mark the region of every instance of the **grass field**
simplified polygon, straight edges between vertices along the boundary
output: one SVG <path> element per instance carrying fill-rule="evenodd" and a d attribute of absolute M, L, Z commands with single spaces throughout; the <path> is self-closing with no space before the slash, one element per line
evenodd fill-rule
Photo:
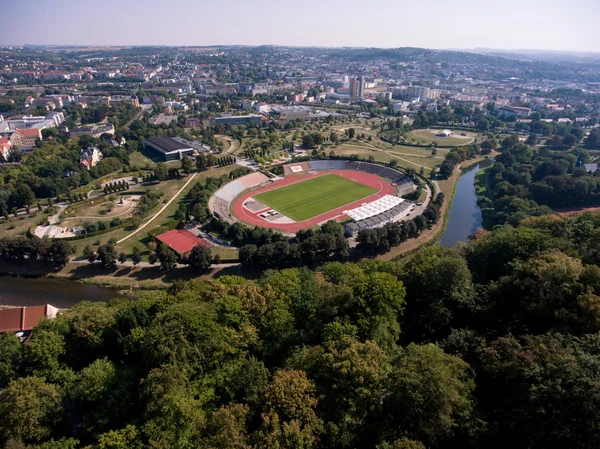
<path fill-rule="evenodd" d="M 439 145 L 452 146 L 459 146 L 469 144 L 473 142 L 473 133 L 468 133 L 467 137 L 460 136 L 460 131 L 456 132 L 454 137 L 437 137 L 435 134 L 441 130 L 434 129 L 422 129 L 409 132 L 406 136 L 407 141 L 425 145 L 429 145 L 435 142 Z"/>
<path fill-rule="evenodd" d="M 255 199 L 296 221 L 306 220 L 373 194 L 377 192 L 377 190 L 350 180 L 332 174 L 318 177 L 289 186 L 256 195 Z"/>

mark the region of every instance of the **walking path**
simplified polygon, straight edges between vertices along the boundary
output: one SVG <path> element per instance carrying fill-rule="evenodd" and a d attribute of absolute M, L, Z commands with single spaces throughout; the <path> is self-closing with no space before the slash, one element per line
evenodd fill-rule
<path fill-rule="evenodd" d="M 136 234 L 147 226 L 160 215 L 164 212 L 164 211 L 181 193 L 192 181 L 198 173 L 194 173 L 188 180 L 159 211 L 147 221 L 135 230 L 130 234 L 118 241 L 117 244 L 119 244 L 123 242 L 131 237 Z"/>

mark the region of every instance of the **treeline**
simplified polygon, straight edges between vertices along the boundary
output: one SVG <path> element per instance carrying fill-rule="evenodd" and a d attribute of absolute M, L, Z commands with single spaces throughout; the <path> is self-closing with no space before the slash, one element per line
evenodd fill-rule
<path fill-rule="evenodd" d="M 105 185 L 103 191 L 105 195 L 109 195 L 108 194 L 122 191 L 129 190 L 130 187 L 129 182 L 121 180 L 121 181 L 109 183 Z"/>
<path fill-rule="evenodd" d="M 88 447 L 109 448 L 175 447 L 180 448 L 338 448 L 420 449 L 591 448 L 600 447 L 598 377 L 600 362 L 600 241 L 596 238 L 600 224 L 600 214 L 588 213 L 576 218 L 549 216 L 527 218 L 516 228 L 505 226 L 478 235 L 460 248 L 427 247 L 400 261 L 365 260 L 358 263 L 327 263 L 316 272 L 303 268 L 267 271 L 253 281 L 230 275 L 207 281 L 175 282 L 168 291 L 139 291 L 136 302 L 122 297 L 108 303 L 83 302 L 36 327 L 27 346 L 9 332 L 0 336 L 0 443 L 6 447 L 35 449 Z"/>
<path fill-rule="evenodd" d="M 0 237 L 0 260 L 11 263 L 16 262 L 27 263 L 31 264 L 40 263 L 46 264 L 50 268 L 63 268 L 69 260 L 69 256 L 75 252 L 73 246 L 67 241 L 59 239 L 42 239 L 35 237 L 30 238 L 18 237 L 14 238 Z"/>
<path fill-rule="evenodd" d="M 425 209 L 423 213 L 410 220 L 399 222 L 389 223 L 380 228 L 360 230 L 357 236 L 358 249 L 368 254 L 385 253 L 395 246 L 397 246 L 409 239 L 418 237 L 424 231 L 430 228 L 440 220 L 441 216 L 441 209 L 444 198 L 444 193 L 439 193 L 434 201 L 431 202 Z"/>
<path fill-rule="evenodd" d="M 504 141 L 503 152 L 495 158 L 494 165 L 488 171 L 488 179 L 492 190 L 496 224 L 516 224 L 522 219 L 529 216 L 537 216 L 552 213 L 552 208 L 583 206 L 600 204 L 600 178 L 588 173 L 583 164 L 589 160 L 589 155 L 586 150 L 554 151 L 544 148 L 535 152 L 528 145 Z"/>
<path fill-rule="evenodd" d="M 439 172 L 444 179 L 448 179 L 452 174 L 457 165 L 467 160 L 475 158 L 479 154 L 481 153 L 481 148 L 477 143 L 454 148 L 447 153 L 442 164 L 440 165 Z"/>
<path fill-rule="evenodd" d="M 217 165 L 220 167 L 222 167 L 230 165 L 235 164 L 236 160 L 234 156 L 223 156 L 225 157 L 218 158 L 217 161 Z"/>
<path fill-rule="evenodd" d="M 298 231 L 293 242 L 282 236 L 270 242 L 247 244 L 241 247 L 239 253 L 239 259 L 242 266 L 252 269 L 282 268 L 300 266 L 312 266 L 325 262 L 345 260 L 349 256 L 348 243 L 344 236 L 344 227 L 335 221 L 331 220 L 322 225 L 316 232 L 311 229 Z"/>

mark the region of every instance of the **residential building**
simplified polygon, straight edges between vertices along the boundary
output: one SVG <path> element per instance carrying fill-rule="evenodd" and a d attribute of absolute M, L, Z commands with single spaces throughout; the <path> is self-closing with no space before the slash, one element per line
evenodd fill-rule
<path fill-rule="evenodd" d="M 224 115 L 220 117 L 215 117 L 211 118 L 211 126 L 219 124 L 226 124 L 228 123 L 232 125 L 243 125 L 247 123 L 259 123 L 264 120 L 266 120 L 265 116 L 254 114 L 247 115 L 242 115 L 238 116 L 228 115 Z"/>
<path fill-rule="evenodd" d="M 96 147 L 87 147 L 86 149 L 82 149 L 80 153 L 80 163 L 85 169 L 89 170 L 96 165 L 101 160 L 103 156 L 100 150 Z"/>
<path fill-rule="evenodd" d="M 194 117 L 190 117 L 192 118 L 187 118 L 185 122 L 185 128 L 202 128 L 202 120 L 199 119 Z"/>
<path fill-rule="evenodd" d="M 9 155 L 11 150 L 12 150 L 12 145 L 10 139 L 7 137 L 2 136 L 1 138 L 0 136 L 0 157 L 4 159 L 4 160 L 8 160 Z"/>
<path fill-rule="evenodd" d="M 531 110 L 530 108 L 520 107 L 516 107 L 504 106 L 506 107 L 502 107 L 498 108 L 500 115 L 512 116 L 523 117 L 527 117 L 531 114 Z"/>
<path fill-rule="evenodd" d="M 364 77 L 353 78 L 349 80 L 348 91 L 348 96 L 355 98 L 362 97 L 364 94 L 365 85 L 364 78 Z"/>

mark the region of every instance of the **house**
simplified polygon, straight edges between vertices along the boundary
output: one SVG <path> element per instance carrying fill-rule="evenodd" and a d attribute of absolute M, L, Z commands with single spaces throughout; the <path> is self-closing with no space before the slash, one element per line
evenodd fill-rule
<path fill-rule="evenodd" d="M 270 111 L 270 105 L 266 104 L 268 103 L 260 102 L 262 103 L 256 103 L 254 106 L 255 111 L 259 113 L 266 113 Z"/>
<path fill-rule="evenodd" d="M 52 319 L 56 317 L 58 309 L 48 304 L 45 305 L 4 309 L 0 310 L 0 333 L 6 333 L 10 332 L 15 334 L 23 343 L 28 343 L 31 332 L 39 323 L 42 318 L 47 318 Z"/>
<path fill-rule="evenodd" d="M 7 137 L 0 137 L 0 157 L 4 158 L 4 160 L 8 160 L 9 155 L 12 148 L 11 140 Z"/>
<path fill-rule="evenodd" d="M 11 144 L 13 147 L 21 149 L 26 148 L 33 148 L 36 144 L 37 140 L 42 140 L 42 136 L 40 128 L 29 128 L 27 129 L 17 129 L 11 134 L 10 139 Z"/>
<path fill-rule="evenodd" d="M 80 163 L 85 169 L 89 170 L 96 165 L 102 160 L 103 155 L 97 147 L 87 147 L 86 149 L 82 149 L 80 155 Z"/>

